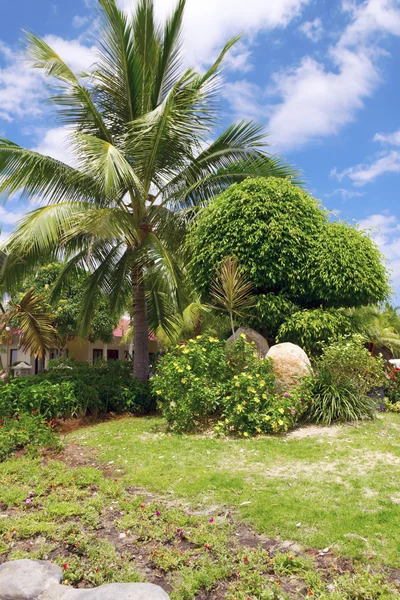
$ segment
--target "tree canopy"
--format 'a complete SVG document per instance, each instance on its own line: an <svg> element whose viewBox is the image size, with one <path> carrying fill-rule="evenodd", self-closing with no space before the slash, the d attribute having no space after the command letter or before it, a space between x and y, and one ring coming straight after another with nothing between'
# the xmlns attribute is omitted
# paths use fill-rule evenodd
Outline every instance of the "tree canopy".
<svg viewBox="0 0 400 600"><path fill-rule="evenodd" d="M188 244L192 257L189 266L191 277L202 294L207 296L217 268L227 256L235 256L253 284L257 298L257 307L253 321L254 326L268 330L269 335L276 336L280 326L290 315L301 310L330 309L380 303L386 299L390 291L388 274L377 246L367 235L347 223L330 221L328 211L302 189L293 185L290 181L271 177L248 180L231 186L202 211L189 233ZM331 330L327 322L324 329ZM309 323L313 318L307 317Z"/></svg>

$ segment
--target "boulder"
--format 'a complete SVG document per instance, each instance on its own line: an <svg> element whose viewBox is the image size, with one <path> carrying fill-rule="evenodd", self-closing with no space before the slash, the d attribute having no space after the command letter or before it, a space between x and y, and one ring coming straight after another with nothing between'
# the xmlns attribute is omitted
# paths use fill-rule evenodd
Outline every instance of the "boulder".
<svg viewBox="0 0 400 600"><path fill-rule="evenodd" d="M23 559L4 563L0 568L0 600L169 600L169 596L158 586L144 583L110 584L91 589L76 589L61 584L63 573L60 567L49 562Z"/></svg>
<svg viewBox="0 0 400 600"><path fill-rule="evenodd" d="M25 559L7 562L0 566L0 600L35 600L52 586L58 587L63 577L62 569L56 565L45 561L36 561Z"/></svg>
<svg viewBox="0 0 400 600"><path fill-rule="evenodd" d="M259 358L265 358L269 350L269 345L266 339L260 334L254 330L250 328L245 328L241 327L235 331L235 334L230 337L227 341L228 345L229 344L236 340L243 334L246 336L246 340L255 344L256 348Z"/></svg>
<svg viewBox="0 0 400 600"><path fill-rule="evenodd" d="M291 343L280 343L270 348L267 357L272 359L273 363L273 368L278 385L283 392L294 387L298 384L301 378L309 374L311 370L311 363L305 351L300 347Z"/></svg>

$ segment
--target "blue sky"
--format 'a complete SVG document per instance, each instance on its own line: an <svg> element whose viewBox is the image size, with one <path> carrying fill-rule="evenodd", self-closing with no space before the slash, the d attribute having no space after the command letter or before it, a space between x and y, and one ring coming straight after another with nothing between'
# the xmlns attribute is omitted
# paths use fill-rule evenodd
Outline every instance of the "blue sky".
<svg viewBox="0 0 400 600"><path fill-rule="evenodd" d="M245 35L228 58L223 91L222 117L225 122L239 118L254 118L262 122L271 134L272 151L281 154L303 171L309 190L339 217L372 229L373 235L390 262L396 289L400 291L400 210L398 205L400 177L400 119L399 108L400 86L400 0L187 0L184 48L185 62L202 68L211 62L223 43L231 36L241 32ZM79 71L89 68L94 59L97 31L95 0L15 0L3 4L0 28L0 135L26 146L68 162L71 158L65 145L66 131L59 125L45 100L48 95L44 81L38 73L30 71L23 59L21 41L23 29L29 29L44 37L73 69ZM0 223L4 240L29 205L14 198L0 206ZM162 19L171 9L175 0L155 0L157 14ZM128 11L134 4L134 0L119 0L121 6Z"/></svg>

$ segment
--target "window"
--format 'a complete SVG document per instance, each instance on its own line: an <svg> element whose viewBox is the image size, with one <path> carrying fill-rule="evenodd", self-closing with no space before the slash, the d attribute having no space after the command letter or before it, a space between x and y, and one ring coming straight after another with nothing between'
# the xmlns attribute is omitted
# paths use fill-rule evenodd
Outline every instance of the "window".
<svg viewBox="0 0 400 600"><path fill-rule="evenodd" d="M38 359L40 358L36 358L35 363L35 375L44 371L45 362L44 358Z"/></svg>
<svg viewBox="0 0 400 600"><path fill-rule="evenodd" d="M10 350L10 366L17 362L18 351L17 349L14 349Z"/></svg>
<svg viewBox="0 0 400 600"><path fill-rule="evenodd" d="M59 351L56 349L51 349L49 353L49 359L52 360L58 358L59 354Z"/></svg>
<svg viewBox="0 0 400 600"><path fill-rule="evenodd" d="M93 363L97 362L97 361L102 359L103 357L103 349L93 349Z"/></svg>
<svg viewBox="0 0 400 600"><path fill-rule="evenodd" d="M108 349L107 352L107 360L118 360L119 356L119 352L117 348L117 350Z"/></svg>

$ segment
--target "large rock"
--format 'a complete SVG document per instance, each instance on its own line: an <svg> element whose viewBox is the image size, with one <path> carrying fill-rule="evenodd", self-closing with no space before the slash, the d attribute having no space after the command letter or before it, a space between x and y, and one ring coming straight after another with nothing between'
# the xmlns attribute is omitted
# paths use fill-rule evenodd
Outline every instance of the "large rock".
<svg viewBox="0 0 400 600"><path fill-rule="evenodd" d="M256 348L259 358L265 358L269 350L269 345L267 341L264 337L254 330L250 328L242 328L242 327L235 331L235 334L230 337L227 341L228 345L229 344L238 339L242 334L246 336L246 340L255 344Z"/></svg>
<svg viewBox="0 0 400 600"><path fill-rule="evenodd" d="M23 559L4 563L0 568L0 600L169 600L169 596L158 586L151 584L138 583L124 584L110 584L91 589L75 589L61 584L63 574L61 568L49 562Z"/></svg>
<svg viewBox="0 0 400 600"><path fill-rule="evenodd" d="M272 359L274 372L277 379L278 386L284 391L295 387L303 377L309 374L311 370L311 363L307 355L303 349L296 345L291 343L282 343L271 347L267 355L267 357Z"/></svg>

